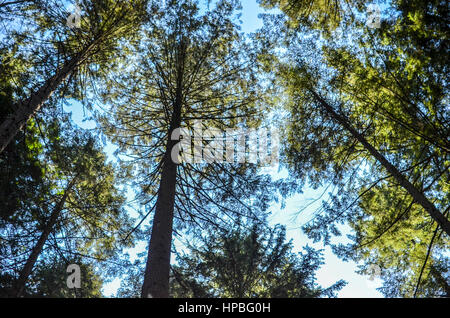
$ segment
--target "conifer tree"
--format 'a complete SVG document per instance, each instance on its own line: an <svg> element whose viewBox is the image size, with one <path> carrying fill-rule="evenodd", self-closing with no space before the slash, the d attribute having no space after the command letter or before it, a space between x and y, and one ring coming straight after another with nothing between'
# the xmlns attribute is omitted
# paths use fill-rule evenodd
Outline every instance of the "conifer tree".
<svg viewBox="0 0 450 318"><path fill-rule="evenodd" d="M106 156L100 151L93 137L86 133L74 130L70 126L54 123L45 127L43 138L35 138L34 145L38 147L36 158L39 171L34 182L41 186L32 193L23 193L21 188L16 189L16 195L25 202L20 204L13 215L3 218L0 225L1 243L0 241L2 276L4 281L1 287L2 293L13 297L30 296L33 289L30 285L36 276L34 272L36 268L52 266L49 260L73 259L75 258L83 260L82 266L92 266L92 261L104 262L117 257L122 248L132 245L130 241L124 239L131 229L131 223L123 208L124 199L117 188L114 167L106 162Z"/></svg>
<svg viewBox="0 0 450 318"><path fill-rule="evenodd" d="M322 288L316 282L315 271L324 263L320 252L308 247L298 254L293 252L291 242L286 242L285 228L279 225L271 229L263 222L248 226L241 224L233 226L227 230L205 233L194 243L188 245L188 253L179 253L177 265L172 266L172 294L177 297L264 298L301 298L332 297L346 284L342 280L327 288Z"/></svg>
<svg viewBox="0 0 450 318"><path fill-rule="evenodd" d="M75 25L68 22L70 16L65 8L63 2L50 0L40 1L18 1L4 4L4 9L14 12L22 10L16 19L12 18L9 22L3 36L6 41L18 47L11 58L22 57L29 60L31 65L27 74L22 74L21 78L27 78L27 81L19 80L15 89L18 96L11 108L14 110L5 117L0 118L0 154L14 137L58 90L64 95L69 95L80 98L84 102L83 95L86 82L105 73L114 63L115 52L120 48L120 40L127 37L133 37L133 32L138 26L144 12L147 1L131 1L125 0L111 1L107 0L95 1L80 1L76 7L77 21ZM97 72L92 72L92 67L96 68Z"/></svg>
<svg viewBox="0 0 450 318"><path fill-rule="evenodd" d="M119 153L129 156L130 174L142 191L141 197L148 210L148 215L154 210L152 230L141 297L169 297L169 277L172 236L174 229L186 229L203 224L222 226L237 216L256 218L267 209L268 203L274 196L269 178L259 175L256 164L224 162L224 154L217 155L221 162L196 162L185 160L178 164L172 155L179 140L176 134L178 128L194 129L195 122L201 122L201 129L215 128L223 131L234 128L257 127L264 109L263 90L257 79L258 61L254 50L238 31L233 16L238 5L237 1L218 1L215 7L201 14L197 1L167 1L165 7L151 9L154 16L144 24L142 40L134 44L135 56L124 55L123 70L111 78L104 90L105 103L111 106L102 118L106 132L119 147ZM183 148L183 154L188 156L191 150ZM201 153L196 154L194 160L204 158Z"/></svg>
<svg viewBox="0 0 450 318"><path fill-rule="evenodd" d="M441 295L446 293L445 269L448 259L443 252L448 242L450 227L448 216L448 141L449 129L447 111L448 90L446 82L448 63L446 51L448 27L445 20L448 15L448 6L440 2L404 1L390 1L379 28L371 28L363 15L348 24L342 22L333 34L319 43L297 34L317 34L307 23L278 25L286 31L287 62L280 74L290 100L287 104L291 114L286 155L295 175L302 179L306 177L316 186L330 180L339 190L324 206L322 212L304 228L310 237L329 243L332 235L340 235L336 224L346 221L355 231L354 244L334 247L340 257L364 262L361 272L368 273L373 266L379 266L386 283L382 290L389 296Z"/></svg>

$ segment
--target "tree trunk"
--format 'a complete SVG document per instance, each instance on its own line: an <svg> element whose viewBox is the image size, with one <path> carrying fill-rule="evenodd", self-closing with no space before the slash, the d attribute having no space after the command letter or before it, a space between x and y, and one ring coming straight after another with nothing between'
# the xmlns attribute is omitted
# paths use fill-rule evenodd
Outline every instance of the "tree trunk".
<svg viewBox="0 0 450 318"><path fill-rule="evenodd" d="M56 222L60 215L70 191L76 181L74 179L68 186L65 191L63 196L56 206L53 210L49 219L39 239L36 244L33 248L31 253L28 258L26 263L21 271L18 279L16 282L13 294L14 297L21 297L25 288L25 285L40 254L49 235L52 231Z"/></svg>
<svg viewBox="0 0 450 318"><path fill-rule="evenodd" d="M46 101L50 98L57 88L69 75L73 73L79 65L83 63L93 49L99 42L102 39L98 38L76 55L70 60L64 64L62 68L58 69L55 75L48 79L37 91L33 92L29 98L16 103L13 107L16 111L7 117L0 125L0 154L5 149L8 144L12 141L14 137L25 125L29 119L33 117Z"/></svg>
<svg viewBox="0 0 450 318"><path fill-rule="evenodd" d="M172 149L179 141L171 140L172 133L175 129L180 127L181 119L182 98L184 63L186 48L186 43L183 38L179 46L178 59L176 91L176 97L173 106L173 111L169 129L168 140L165 153L163 160L162 171L151 235L141 295L142 298L169 298L169 285L170 263L171 248L173 229L173 223L175 196L177 173L177 166L172 159L171 155Z"/></svg>
<svg viewBox="0 0 450 318"><path fill-rule="evenodd" d="M148 253L141 297L145 298L149 297L156 298L168 298L169 294L169 280L170 260L173 224L173 218L175 197L176 175L176 164L171 160L169 147L166 152L157 201Z"/></svg>
<svg viewBox="0 0 450 318"><path fill-rule="evenodd" d="M145 298L149 297L156 298L168 298L169 294L169 282L170 260L173 225L173 221L177 172L177 166L173 161L171 157L171 150L177 141L169 140L164 157L163 167L158 194L151 236L141 297ZM169 137L172 131L177 127L171 125Z"/></svg>
<svg viewBox="0 0 450 318"><path fill-rule="evenodd" d="M344 117L340 115L320 96L313 90L309 88L309 90L313 95L315 99L319 102L330 116L351 133L353 137L357 139L365 148L397 181L404 189L406 189L416 202L421 205L445 232L450 236L450 221L435 207L433 203L428 200L423 193L416 188L410 181L377 150L354 128L350 124Z"/></svg>

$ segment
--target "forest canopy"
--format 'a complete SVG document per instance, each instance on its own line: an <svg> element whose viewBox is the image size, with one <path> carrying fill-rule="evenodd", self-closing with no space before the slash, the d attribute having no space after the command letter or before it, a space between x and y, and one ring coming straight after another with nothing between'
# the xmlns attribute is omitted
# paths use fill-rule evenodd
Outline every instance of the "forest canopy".
<svg viewBox="0 0 450 318"><path fill-rule="evenodd" d="M268 0L250 1L263 12L258 18L261 25L245 20L245 6L238 0L86 0L72 1L40 0L0 1L0 297L47 297L96 298L105 296L104 286L115 280L121 281L115 297L188 298L312 298L335 297L349 283L337 276L325 287L317 281L318 271L328 269L323 250L331 250L340 260L357 264L359 275L372 275L375 268L382 285L377 289L384 297L450 297L450 170L449 65L450 5L447 1L392 0L368 2L357 0ZM279 205L284 213L305 214L303 201L287 212L286 202L305 192L323 193L316 208L308 208L312 218L295 231L302 247L287 238L287 229L298 225L294 221L279 225L274 207ZM243 31L241 26L253 23L252 32Z"/></svg>

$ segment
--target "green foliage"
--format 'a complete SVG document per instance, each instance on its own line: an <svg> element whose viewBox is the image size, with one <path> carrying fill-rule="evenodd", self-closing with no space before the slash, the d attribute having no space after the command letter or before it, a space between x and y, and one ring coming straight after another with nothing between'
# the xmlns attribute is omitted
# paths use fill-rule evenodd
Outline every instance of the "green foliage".
<svg viewBox="0 0 450 318"><path fill-rule="evenodd" d="M448 43L448 25L443 24L448 15L448 6L440 2L414 2L391 1L391 18L383 21L380 29L370 30L361 23L357 28L362 32L352 32L352 36L359 35L356 39L328 38L319 45L312 40L295 37L295 33L288 33L287 48L279 74L289 98L285 104L290 113L290 125L287 130L286 159L294 175L307 180L315 187L330 181L338 188L314 220L303 228L311 238L330 244L332 235L340 235L337 224L348 223L354 231L353 245L334 247L339 256L363 262L362 272L368 272L373 263L382 268L385 285L382 290L388 296L436 296L445 294L447 269L442 265L449 262L444 250L448 247L448 236L439 230L429 216L356 140L327 114L311 93L311 89L320 92L321 96L335 105L336 112L343 116L381 153L399 170L447 216L449 202L448 181L449 143L448 92L447 81L448 55L445 48Z"/></svg>
<svg viewBox="0 0 450 318"><path fill-rule="evenodd" d="M38 136L39 134L39 128L37 122L33 120L28 123L23 132L17 135L13 142L0 154L0 174L2 177L0 180L0 201L2 204L0 207L0 218L7 219L20 211L33 207L41 194L47 190L47 186L44 181L44 169L39 159L43 152L43 148ZM21 58L12 58L14 48L7 48L2 45L0 52L0 120L6 118L13 110L13 104L17 92L12 84L19 80L19 74L27 65Z"/></svg>
<svg viewBox="0 0 450 318"><path fill-rule="evenodd" d="M309 247L304 248L304 252L293 253L291 242L286 242L285 228L279 225L272 229L263 224L255 224L249 229L242 225L222 231L212 231L202 236L199 241L188 246L189 252L178 256L177 265L173 266L172 293L173 297L224 297L241 298L245 297L256 298L260 297L269 298L280 297L284 298L331 297L344 286L346 282L340 281L325 289L317 285L314 272L324 263L320 251L316 251Z"/></svg>
<svg viewBox="0 0 450 318"><path fill-rule="evenodd" d="M56 259L47 264L39 264L30 279L28 288L25 292L25 297L52 298L98 298L102 297L101 289L103 281L100 276L96 274L92 264L83 264L83 261L79 258L75 258L71 260L65 259L64 261ZM80 264L80 288L67 288L67 280L69 273L67 273L67 268L71 264Z"/></svg>
<svg viewBox="0 0 450 318"><path fill-rule="evenodd" d="M321 0L259 0L258 2L265 8L278 8L290 19L287 21L290 28L296 28L303 25L328 32L336 29L342 21L348 19L352 12L351 11L355 5L359 8L363 8L364 1L355 0L349 1L333 0L335 1Z"/></svg>
<svg viewBox="0 0 450 318"><path fill-rule="evenodd" d="M38 185L29 193L22 182L13 192L21 206L13 211L11 215L0 223L0 262L2 269L3 280L0 286L4 293L13 286L19 272L23 270L26 261L44 230L50 227L50 236L46 239L44 247L40 253L36 264L32 264L33 270L25 291L27 297L39 296L60 297L71 295L69 290L67 295L57 289L54 294L50 292L52 281L37 281L51 275L60 275L52 266L62 266L68 262L54 261L62 256L66 259L78 258L81 266L86 266L86 275L94 277L91 267L103 264L96 270L95 275L109 276L109 272L122 262L118 257L123 247L131 247L132 242L124 239L131 230L132 223L124 209L125 199L118 189L114 166L106 161L106 155L99 150L98 144L89 133L77 131L68 125L61 125L51 122L42 126L42 135L35 130L34 140L39 150L33 158L39 168L39 174L23 176L29 183ZM86 294L82 291L83 297L99 295L99 284L94 279ZM29 146L23 149L24 154L33 153ZM21 177L28 171L20 170L15 178ZM49 223L55 214L56 224ZM53 282L57 284L65 284L65 280ZM17 148L13 154L21 154ZM10 180L4 177L3 182Z"/></svg>
<svg viewBox="0 0 450 318"><path fill-rule="evenodd" d="M26 68L22 68L20 75L10 73L19 79L11 82L15 90L21 92L17 100L29 98L36 88L52 76L72 59L82 56L74 70L69 73L64 84L59 86L53 96L54 100L63 101L72 97L89 106L86 97L93 88L92 83L97 79L101 79L110 70L114 68L117 62L116 57L124 40L137 38L136 31L146 13L145 7L149 1L143 0L58 1L52 0L32 0L30 1L12 1L6 6L0 7L0 16L5 11L10 13L3 26L2 42L14 48L10 53L7 61L20 60L26 61ZM71 27L67 22L71 13L69 9L76 4L80 9L80 27ZM55 106L51 102L49 106Z"/></svg>

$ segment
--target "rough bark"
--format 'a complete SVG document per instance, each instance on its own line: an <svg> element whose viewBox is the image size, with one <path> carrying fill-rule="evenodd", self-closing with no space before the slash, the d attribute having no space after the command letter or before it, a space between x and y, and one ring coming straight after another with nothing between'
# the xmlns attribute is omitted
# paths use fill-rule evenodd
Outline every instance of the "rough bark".
<svg viewBox="0 0 450 318"><path fill-rule="evenodd" d="M402 186L410 194L417 203L421 205L424 209L450 237L450 221L437 209L433 203L426 198L424 194L413 185L409 180L376 149L367 141L365 137L358 132L344 117L337 113L331 105L330 105L320 96L313 90L309 88L309 90L317 101L321 104L325 111L336 121L348 131L350 132L353 137L357 139L372 156L394 177L401 187Z"/></svg>
<svg viewBox="0 0 450 318"><path fill-rule="evenodd" d="M68 196L71 190L75 183L74 179L68 186L65 191L63 196L53 210L47 223L39 239L33 248L31 253L28 258L27 261L21 271L18 279L16 282L13 294L14 297L21 297L25 288L26 283L41 252L47 240L49 235L52 231L63 209Z"/></svg>

